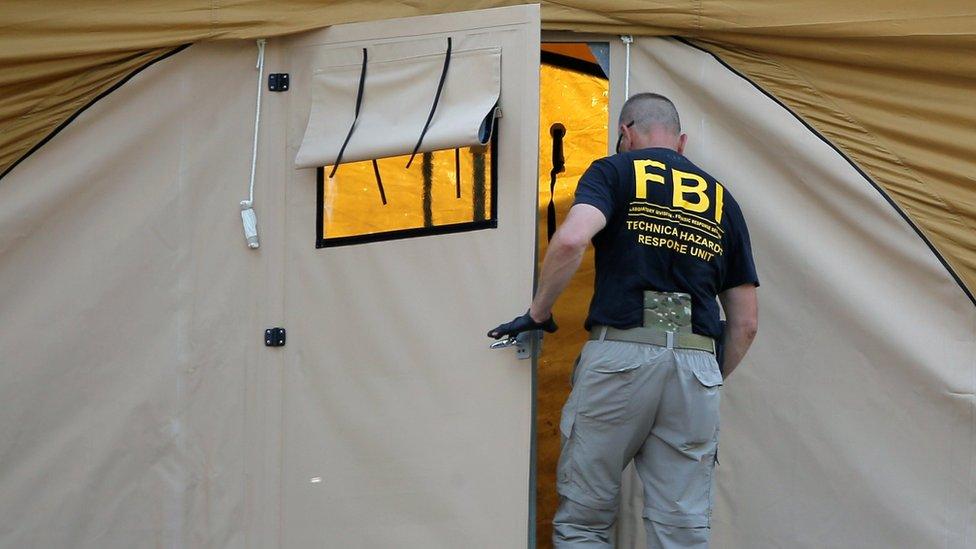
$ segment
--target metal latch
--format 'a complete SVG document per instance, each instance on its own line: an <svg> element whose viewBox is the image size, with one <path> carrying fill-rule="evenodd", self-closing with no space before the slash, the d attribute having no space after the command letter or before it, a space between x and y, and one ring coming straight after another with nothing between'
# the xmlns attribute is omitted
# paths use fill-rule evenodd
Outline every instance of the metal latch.
<svg viewBox="0 0 976 549"><path fill-rule="evenodd" d="M516 355L518 359L523 360L532 358L534 349L541 351L541 332L536 330L519 333L517 336L499 340L489 345L491 349L498 349L515 346L516 350Z"/></svg>

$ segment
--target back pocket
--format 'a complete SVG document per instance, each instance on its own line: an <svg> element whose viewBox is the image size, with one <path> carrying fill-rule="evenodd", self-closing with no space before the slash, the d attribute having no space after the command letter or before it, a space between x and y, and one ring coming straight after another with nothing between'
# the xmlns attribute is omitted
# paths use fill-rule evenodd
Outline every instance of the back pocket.
<svg viewBox="0 0 976 549"><path fill-rule="evenodd" d="M718 367L716 362L712 360L697 361L693 364L692 369L693 373L701 385L707 388L719 387L723 385L723 380L721 372Z"/></svg>
<svg viewBox="0 0 976 549"><path fill-rule="evenodd" d="M579 415L596 422L615 424L623 422L627 417L627 411L635 386L634 382L641 364L624 364L610 362L591 365L582 372L578 384L580 391L580 399L577 404Z"/></svg>

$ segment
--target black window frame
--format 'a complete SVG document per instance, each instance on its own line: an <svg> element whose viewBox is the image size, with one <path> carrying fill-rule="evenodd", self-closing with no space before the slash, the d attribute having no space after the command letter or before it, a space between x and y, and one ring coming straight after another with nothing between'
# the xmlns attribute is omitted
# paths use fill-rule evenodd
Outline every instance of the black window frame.
<svg viewBox="0 0 976 549"><path fill-rule="evenodd" d="M599 64L586 61L572 57L553 52L542 50L540 54L540 64L545 64L576 72L596 77L605 80L609 80L608 76ZM583 43L587 44L592 42L573 42L543 41L542 44L551 43Z"/></svg>

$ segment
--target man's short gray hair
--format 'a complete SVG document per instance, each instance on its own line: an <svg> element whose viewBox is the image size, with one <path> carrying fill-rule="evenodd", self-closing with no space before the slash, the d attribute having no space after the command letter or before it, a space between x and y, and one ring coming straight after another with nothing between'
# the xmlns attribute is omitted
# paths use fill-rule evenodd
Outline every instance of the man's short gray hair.
<svg viewBox="0 0 976 549"><path fill-rule="evenodd" d="M620 114L619 123L628 124L633 120L636 131L643 134L649 133L656 126L661 126L678 136L681 132L680 119L675 106L671 100L660 94L646 92L631 96L625 103Z"/></svg>

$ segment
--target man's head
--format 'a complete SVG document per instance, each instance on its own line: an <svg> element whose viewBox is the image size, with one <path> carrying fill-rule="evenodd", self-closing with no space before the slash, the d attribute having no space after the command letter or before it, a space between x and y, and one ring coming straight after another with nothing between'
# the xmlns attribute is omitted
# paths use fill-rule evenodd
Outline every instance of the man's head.
<svg viewBox="0 0 976 549"><path fill-rule="evenodd" d="M681 133L680 120L675 106L667 97L654 93L640 93L629 98L623 106L619 119L617 152L623 152L652 147L663 147L682 153L684 148L687 136Z"/></svg>

